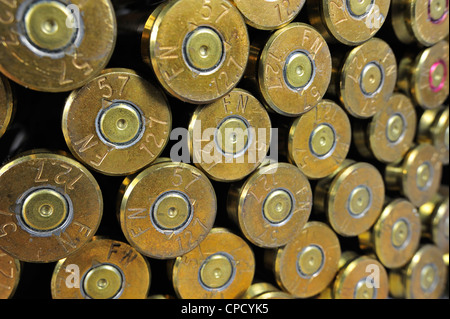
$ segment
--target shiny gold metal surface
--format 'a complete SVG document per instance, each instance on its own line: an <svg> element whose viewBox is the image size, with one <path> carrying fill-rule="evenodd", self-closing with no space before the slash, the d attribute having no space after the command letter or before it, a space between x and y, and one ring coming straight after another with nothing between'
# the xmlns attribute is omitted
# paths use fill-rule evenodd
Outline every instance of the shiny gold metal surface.
<svg viewBox="0 0 450 319"><path fill-rule="evenodd" d="M74 156L94 170L103 174L117 176L135 173L152 163L161 153L168 142L172 124L172 115L165 96L161 90L131 70L125 69L106 69L97 77L78 90L72 92L65 104L62 122L62 130L67 144Z"/></svg>
<svg viewBox="0 0 450 319"><path fill-rule="evenodd" d="M281 291L276 287L269 283L263 282L259 282L252 284L241 298L244 299L293 299L295 297L285 292Z"/></svg>
<svg viewBox="0 0 450 319"><path fill-rule="evenodd" d="M445 265L441 250L433 245L424 245L417 251L411 261L404 267L396 270L392 270L389 274L389 282L390 294L396 298L419 299L436 299L441 297L444 291L447 280L448 272L448 267Z"/></svg>
<svg viewBox="0 0 450 319"><path fill-rule="evenodd" d="M351 46L355 46L364 43L373 37L383 25L386 19L390 6L391 1L375 0L339 0L337 1L319 0L308 3L309 19L310 23L321 32L327 41L339 42Z"/></svg>
<svg viewBox="0 0 450 319"><path fill-rule="evenodd" d="M271 1L263 0L233 0L234 5L237 7L243 16L247 24L257 29L264 30L272 30L281 28L291 22L299 13L305 4L305 0L282 1L280 0Z"/></svg>
<svg viewBox="0 0 450 319"><path fill-rule="evenodd" d="M377 260L367 256L355 256L344 252L340 262L342 265L332 286L332 299L387 299L389 290L388 275L383 265Z"/></svg>
<svg viewBox="0 0 450 319"><path fill-rule="evenodd" d="M13 115L15 106L14 99L10 84L7 78L0 74L0 138L2 137L8 128L12 120Z"/></svg>
<svg viewBox="0 0 450 319"><path fill-rule="evenodd" d="M341 249L337 235L325 224L320 222L312 221L306 224L292 239L288 244L273 251L267 250L265 256L266 267L269 267L274 273L277 283L283 290L296 297L303 298L315 296L325 289L332 281L338 270L338 263L341 253Z"/></svg>
<svg viewBox="0 0 450 319"><path fill-rule="evenodd" d="M59 261L56 265L52 276L51 285L51 291L53 299L145 299L151 284L151 272L148 260L140 254L132 247L126 243L114 240L94 237L95 238L77 252Z"/></svg>
<svg viewBox="0 0 450 319"><path fill-rule="evenodd" d="M351 139L351 127L349 119L344 110L338 105L330 100L325 99L320 101L316 107L312 110L295 119L289 130L288 145L288 160L298 166L301 171L310 179L317 179L325 177L333 173L347 156L349 150Z"/></svg>
<svg viewBox="0 0 450 319"><path fill-rule="evenodd" d="M449 255L449 200L448 196L443 196L440 194L435 194L432 199L419 207L419 211L422 222L422 237L423 237L429 240L441 250L444 255Z"/></svg>
<svg viewBox="0 0 450 319"><path fill-rule="evenodd" d="M128 104L119 102L119 103L113 105L102 113L99 120L99 125L98 129L101 135L104 139L112 144L126 144L131 142L136 139L141 129L141 122L142 120L138 111Z"/></svg>
<svg viewBox="0 0 450 319"><path fill-rule="evenodd" d="M120 191L120 222L122 230L129 243L145 256L160 259L174 258L183 255L198 246L211 230L215 220L217 207L215 190L205 175L196 168L188 164L171 162L170 160L161 159L137 175L126 178L122 184Z"/></svg>
<svg viewBox="0 0 450 319"><path fill-rule="evenodd" d="M397 191L411 201L412 204L418 207L432 198L437 191L441 182L442 168L442 163L439 154L434 147L428 144L420 144L409 151L405 156L400 163L395 163L387 165L385 171L385 179L387 191Z"/></svg>
<svg viewBox="0 0 450 319"><path fill-rule="evenodd" d="M67 4L57 0L45 1L41 0L35 1L18 0L20 1L3 1L0 5L0 10L3 14L0 19L0 44L0 70L12 80L24 86L35 90L49 92L63 92L73 90L82 86L99 74L109 61L115 47L116 37L116 23L114 10L109 0L105 0L89 2L78 0L74 0Z"/></svg>
<svg viewBox="0 0 450 319"><path fill-rule="evenodd" d="M421 229L421 221L417 210L409 201L400 198L391 201L386 205L378 219L371 230L358 236L361 248L365 249L371 252L375 252L378 259L386 268L397 268L402 267L410 261L419 246Z"/></svg>
<svg viewBox="0 0 450 319"><path fill-rule="evenodd" d="M309 218L312 205L312 193L309 181L296 166L286 163L275 163L264 165L257 169L250 177L240 184L234 184L229 191L227 201L227 208L229 216L239 227L247 240L260 247L267 248L279 247L288 243L295 234L305 225Z"/></svg>
<svg viewBox="0 0 450 319"><path fill-rule="evenodd" d="M187 63L194 69L204 72L212 69L220 63L223 56L223 43L218 33L212 29L204 27L202 28L198 28L192 32L186 41L185 48L185 52Z"/></svg>
<svg viewBox="0 0 450 319"><path fill-rule="evenodd" d="M424 109L435 109L440 107L445 101L449 93L449 45L447 41L440 41L431 47L424 49L415 56L406 56L400 61L399 65L398 80L397 85L400 90L411 97L413 101Z"/></svg>
<svg viewBox="0 0 450 319"><path fill-rule="evenodd" d="M141 40L142 54L144 61L151 66L159 81L166 91L182 101L193 103L209 103L222 97L230 92L238 83L243 75L249 55L249 38L245 21L237 8L227 0L211 1L187 0L163 2L152 14L145 25Z"/></svg>
<svg viewBox="0 0 450 319"><path fill-rule="evenodd" d="M103 264L87 271L83 283L83 288L87 298L94 299L110 299L115 297L120 291L122 287L123 283L123 279L121 274L119 270L114 266L107 264Z"/></svg>
<svg viewBox="0 0 450 319"><path fill-rule="evenodd" d="M426 110L422 115L419 122L417 136L417 141L420 143L427 143L433 145L439 153L441 162L445 165L449 163L449 106L445 106L432 110Z"/></svg>
<svg viewBox="0 0 450 319"><path fill-rule="evenodd" d="M372 164L361 162L357 163L350 160L345 160L334 174L317 182L314 198L314 202L317 212L325 213L328 221L334 230L339 234L343 236L356 236L368 230L375 222L381 213L384 200L384 196L385 190L383 178L377 169Z"/></svg>
<svg viewBox="0 0 450 319"><path fill-rule="evenodd" d="M72 42L76 32L76 28L71 28L66 25L66 20L70 18L71 13L70 12L63 3L56 1L45 2L41 1L30 7L24 16L24 23L25 31L28 36L31 43L37 47L50 51L60 50L68 46Z"/></svg>
<svg viewBox="0 0 450 319"><path fill-rule="evenodd" d="M8 299L13 298L18 285L20 280L22 268L19 260L10 256L1 250L0 251L0 299Z"/></svg>
<svg viewBox="0 0 450 319"><path fill-rule="evenodd" d="M253 279L255 268L254 256L251 249L242 238L223 228L213 228L208 235L196 248L182 256L176 258L172 270L171 276L174 288L178 297L184 299L232 299L241 297L250 286Z"/></svg>
<svg viewBox="0 0 450 319"><path fill-rule="evenodd" d="M219 254L216 254L211 256L206 260L203 263L200 269L200 280L207 288L212 289L216 289L220 288L224 286L229 282L232 277L233 273L233 266L232 262L228 256L223 255Z"/></svg>
<svg viewBox="0 0 450 319"><path fill-rule="evenodd" d="M394 93L386 104L382 105L379 112L375 114L368 124L353 127L353 132L354 142L360 154L369 159L375 159L384 163L391 163L401 160L402 158L413 145L413 141L416 133L417 119L416 111L410 99L404 95L399 93Z"/></svg>
<svg viewBox="0 0 450 319"><path fill-rule="evenodd" d="M267 153L271 139L271 123L268 113L258 100L247 91L240 89L235 89L219 100L211 104L197 107L191 119L189 126L189 150L194 164L203 171L210 178L217 181L228 182L241 180L255 170L264 159Z"/></svg>
<svg viewBox="0 0 450 319"><path fill-rule="evenodd" d="M319 33L309 25L302 23L292 23L273 33L258 53L253 53L250 59L249 69L254 69L257 74L250 74L250 77L255 76L257 80L259 90L262 96L262 101L271 110L285 116L295 117L306 112L316 106L327 90L331 76L331 57L327 43Z"/></svg>
<svg viewBox="0 0 450 319"><path fill-rule="evenodd" d="M28 194L24 199L20 213L20 216L27 227L37 231L44 231L44 232L53 230L61 226L67 218L69 211L68 203L64 197L58 192L51 189L39 189Z"/></svg>
<svg viewBox="0 0 450 319"><path fill-rule="evenodd" d="M401 0L399 1L392 1L392 24L396 35L399 40L406 44L410 44L417 42L425 46L430 46L444 39L448 36L449 28L449 3L445 0Z"/></svg>
<svg viewBox="0 0 450 319"><path fill-rule="evenodd" d="M360 118L369 118L375 115L389 99L393 93L397 78L397 62L393 51L387 42L378 38L374 38L358 46L353 49L347 54L343 65L333 65L334 68L340 68L340 73L337 80L331 83L339 87L333 90L338 93L340 99L344 107L353 117Z"/></svg>
<svg viewBox="0 0 450 319"><path fill-rule="evenodd" d="M50 262L58 260L76 252L88 242L96 232L101 220L103 208L102 194L98 184L90 172L78 162L66 156L47 152L36 152L20 156L3 166L0 170L0 183L1 187L0 196L0 243L3 250L18 259L27 262Z"/></svg>

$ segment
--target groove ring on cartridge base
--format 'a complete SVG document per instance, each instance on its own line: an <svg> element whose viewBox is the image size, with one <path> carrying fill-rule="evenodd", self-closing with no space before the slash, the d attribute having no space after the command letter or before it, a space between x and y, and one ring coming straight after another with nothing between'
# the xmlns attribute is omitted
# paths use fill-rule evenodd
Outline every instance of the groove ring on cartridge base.
<svg viewBox="0 0 450 319"><path fill-rule="evenodd" d="M16 212L18 223L23 229L33 236L42 237L48 237L61 233L72 222L73 216L73 207L70 198L65 194L63 194L51 186L45 186L32 188L26 191L17 201Z"/></svg>
<svg viewBox="0 0 450 319"><path fill-rule="evenodd" d="M19 26L22 30L21 40L24 45L36 54L42 57L49 57L55 59L59 59L70 53L82 43L84 32L84 27L81 15L72 14L69 8L61 2L52 0L54 1L46 1L24 2L17 10L18 21L22 21ZM70 28L67 26L69 21L74 25Z"/></svg>
<svg viewBox="0 0 450 319"><path fill-rule="evenodd" d="M153 224L155 225L157 229L166 230L170 230L178 233L188 226L193 216L192 212L193 208L187 195L180 191L169 191L159 196L155 202L151 209L151 215Z"/></svg>
<svg viewBox="0 0 450 319"><path fill-rule="evenodd" d="M121 269L111 264L104 263L89 269L84 275L81 281L81 293L88 299L116 299L120 297L123 291L124 285L124 275Z"/></svg>

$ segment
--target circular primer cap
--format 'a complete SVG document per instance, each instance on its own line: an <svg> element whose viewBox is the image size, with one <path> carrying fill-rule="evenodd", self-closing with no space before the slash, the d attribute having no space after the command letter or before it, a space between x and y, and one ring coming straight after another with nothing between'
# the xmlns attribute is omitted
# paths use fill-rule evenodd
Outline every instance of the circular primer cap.
<svg viewBox="0 0 450 319"><path fill-rule="evenodd" d="M442 172L442 163L439 159L439 154L433 146L426 144L421 144L408 152L404 159L402 167L402 192L411 202L411 203L417 207L430 200L437 191L440 184Z"/></svg>
<svg viewBox="0 0 450 319"><path fill-rule="evenodd" d="M441 297L445 288L448 271L443 259L443 254L436 246L430 245L425 245L417 251L410 263L407 266L404 280L405 286L405 297L409 299L436 299Z"/></svg>
<svg viewBox="0 0 450 319"><path fill-rule="evenodd" d="M242 238L223 228L213 228L205 239L196 248L180 257L176 258L173 268L172 277L173 286L178 297L185 299L224 299L237 298L241 297L250 286L253 279L255 268L255 262L253 253L251 249Z"/></svg>
<svg viewBox="0 0 450 319"><path fill-rule="evenodd" d="M383 25L387 17L390 5L390 1L376 0L347 0L338 2L334 2L326 0L320 0L316 2L315 6L319 7L319 13L311 10L314 15L320 14L320 21L316 18L310 22L314 25L318 23L323 24L328 34L334 39L346 45L354 46L365 42L374 36Z"/></svg>
<svg viewBox="0 0 450 319"><path fill-rule="evenodd" d="M395 93L373 118L369 126L369 142L371 151L376 159L385 163L391 163L400 160L408 151L412 145L415 136L417 116L413 104L409 98L402 94Z"/></svg>
<svg viewBox="0 0 450 319"><path fill-rule="evenodd" d="M372 164L360 162L361 163L355 163L342 169L333 179L330 185L329 197L326 204L327 216L332 228L339 234L343 236L356 236L368 230L375 222L378 218L382 210L385 190L383 178L377 169Z"/></svg>
<svg viewBox="0 0 450 319"><path fill-rule="evenodd" d="M385 267L390 268L398 268L403 266L410 261L419 246L421 230L421 224L420 217L416 209L409 201L402 199L398 199L393 201L386 206L377 222L375 223L373 232L374 238L375 249L377 256Z"/></svg>
<svg viewBox="0 0 450 319"><path fill-rule="evenodd" d="M393 51L389 45L382 39L374 38L354 48L348 54L341 72L340 85L340 98L345 108L353 117L360 118L369 118L375 115L385 104L389 99L393 93L397 78L397 62Z"/></svg>
<svg viewBox="0 0 450 319"><path fill-rule="evenodd" d="M306 224L310 215L312 204L312 195L310 183L306 177L296 166L286 163L274 163L260 168L247 179L241 189L238 206L238 220L240 228L247 239L257 246L268 248L273 248L286 245L292 238L293 235Z"/></svg>
<svg viewBox="0 0 450 319"><path fill-rule="evenodd" d="M179 1L170 1L161 5L156 16L150 16L143 31L141 46L144 60L151 65L153 70L161 85L173 96L183 101L191 103L210 103L224 96L236 87L243 75L246 67L249 55L249 37L244 19L237 8L227 0L218 0L205 3L195 0L181 0Z"/></svg>
<svg viewBox="0 0 450 319"><path fill-rule="evenodd" d="M339 241L335 233L327 225L320 222L308 222L305 226L285 247L278 249L276 256L274 268L277 282L283 289L294 296L302 298L311 297L319 293L327 287L332 281L338 270L338 264L341 253Z"/></svg>
<svg viewBox="0 0 450 319"><path fill-rule="evenodd" d="M293 163L310 179L318 179L328 176L334 172L344 160L347 156L350 147L351 137L351 126L350 121L345 111L337 104L329 100L321 100L313 110L304 114L295 120L290 128L288 140L288 151L289 161Z"/></svg>
<svg viewBox="0 0 450 319"><path fill-rule="evenodd" d="M109 0L87 1L80 0L64 1L51 0L45 1L35 1L19 0L17 1L3 1L0 5L0 11L3 15L0 19L0 33L3 39L3 44L0 48L0 71L12 80L23 86L34 90L46 92L67 92L81 87L100 73L108 63L115 47L117 30L114 8Z"/></svg>
<svg viewBox="0 0 450 319"><path fill-rule="evenodd" d="M346 264L338 273L334 282L332 294L335 299L387 299L389 290L388 277L386 270L382 264L375 259L365 256L360 256Z"/></svg>
<svg viewBox="0 0 450 319"><path fill-rule="evenodd" d="M315 107L325 94L331 79L332 65L330 52L327 43L317 30L305 23L292 23L274 32L261 50L257 73L259 87L264 103L273 111L284 116L295 117L305 113Z"/></svg>

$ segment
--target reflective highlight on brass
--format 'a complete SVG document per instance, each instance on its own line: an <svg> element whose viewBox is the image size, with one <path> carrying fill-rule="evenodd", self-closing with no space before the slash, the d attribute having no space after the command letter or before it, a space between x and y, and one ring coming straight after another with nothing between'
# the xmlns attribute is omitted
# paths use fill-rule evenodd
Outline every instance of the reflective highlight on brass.
<svg viewBox="0 0 450 319"><path fill-rule="evenodd" d="M200 27L187 35L187 40L185 40L185 54L189 65L200 72L208 71L213 69L218 66L222 59L224 46L220 37L213 29L206 27Z"/></svg>
<svg viewBox="0 0 450 319"><path fill-rule="evenodd" d="M213 289L217 289L225 286L231 279L234 271L232 261L230 261L229 257L219 253L211 256L206 259L202 264L200 268L200 281L208 288Z"/></svg>
<svg viewBox="0 0 450 319"><path fill-rule="evenodd" d="M311 277L315 275L320 271L323 266L324 262L324 253L320 247L314 245L310 245L305 248L299 253L298 262L298 269L303 276L307 277Z"/></svg>
<svg viewBox="0 0 450 319"><path fill-rule="evenodd" d="M244 151L248 146L249 136L250 138L249 126L243 118L230 116L225 118L223 122L218 126L217 131L217 136L219 149L224 153L228 154L232 154L234 157Z"/></svg>
<svg viewBox="0 0 450 319"><path fill-rule="evenodd" d="M288 145L288 158L290 162L296 165L308 178L315 179L326 177L335 171L347 156L349 150L351 139L351 127L349 119L345 111L338 105L330 100L325 99L320 101L316 107L312 110L295 119L289 130Z"/></svg>
<svg viewBox="0 0 450 319"><path fill-rule="evenodd" d="M248 240L259 247L268 248L280 247L288 243L295 234L305 225L309 218L312 205L312 193L310 184L306 176L294 165L280 162L268 164L264 163L243 182L234 184L230 188L227 199L227 209L229 217L233 220Z"/></svg>
<svg viewBox="0 0 450 319"><path fill-rule="evenodd" d="M386 133L388 140L392 143L397 143L404 133L406 125L404 124L406 124L402 116L398 114L394 114L396 115L391 116L387 122Z"/></svg>
<svg viewBox="0 0 450 319"><path fill-rule="evenodd" d="M366 231L375 223L381 212L384 199L384 182L382 177L378 170L371 164L362 162L358 163L346 160L334 174L318 182L316 187L314 201L317 212L322 212L326 214L328 222L337 233L343 236L356 236Z"/></svg>
<svg viewBox="0 0 450 319"><path fill-rule="evenodd" d="M431 167L429 162L424 162L424 163L420 165L417 169L416 176L416 183L419 189L424 190L425 190L429 187L433 177L433 168Z"/></svg>
<svg viewBox="0 0 450 319"><path fill-rule="evenodd" d="M165 1L156 9L146 22L141 39L141 49L143 60L150 65L161 85L173 96L185 102L206 104L214 101L229 93L240 81L246 67L249 54L249 37L244 19L237 8L227 0L212 1L204 2L195 0Z"/></svg>
<svg viewBox="0 0 450 319"><path fill-rule="evenodd" d="M175 191L166 193L159 197L159 198L154 205L153 212L153 216L156 226L162 228L160 229L174 230L178 229L184 225L190 218L191 210L191 205L184 195Z"/></svg>
<svg viewBox="0 0 450 319"><path fill-rule="evenodd" d="M1 277L0 292L0 299L9 299L13 298L20 280L22 270L20 261L17 259L12 257L1 250L0 251L0 272L5 275Z"/></svg>
<svg viewBox="0 0 450 319"><path fill-rule="evenodd" d="M294 296L300 298L305 298L314 296L324 290L332 281L338 270L338 263L341 253L339 241L335 233L326 225L320 222L312 221L306 224L304 228L297 233L287 245L274 251L266 251L265 256L266 267L273 271L278 285L285 291Z"/></svg>
<svg viewBox="0 0 450 319"><path fill-rule="evenodd" d="M0 243L3 250L21 261L44 263L56 261L78 251L93 237L99 226L103 211L103 200L101 191L97 182L90 172L78 162L64 155L42 151L33 151L26 154L20 155L0 169L0 183L1 187L0 196L0 224L4 226L5 231L0 238Z"/></svg>
<svg viewBox="0 0 450 319"><path fill-rule="evenodd" d="M411 261L404 267L396 270L392 270L389 274L389 282L390 294L396 298L419 299L436 299L441 297L444 291L448 273L448 269L444 262L441 251L435 245L423 245L415 254Z"/></svg>
<svg viewBox="0 0 450 319"><path fill-rule="evenodd" d="M131 246L123 242L100 237L96 237L77 252L58 262L54 269L51 282L51 293L53 299L146 299L152 281L150 265L147 259L140 254ZM74 286L72 277L74 273L74 266L79 270L80 280L79 285Z"/></svg>
<svg viewBox="0 0 450 319"><path fill-rule="evenodd" d="M271 139L271 122L268 113L258 100L247 91L240 89L235 89L219 100L211 104L198 106L191 118L189 125L189 149L193 163L205 173L212 180L224 182L231 182L241 180L255 170L265 158L268 151Z"/></svg>
<svg viewBox="0 0 450 319"><path fill-rule="evenodd" d="M397 268L402 267L409 262L418 248L421 237L421 220L417 210L407 199L399 198L390 201L384 208L380 216L370 231L363 233L359 235L359 241L361 248L366 250L368 253L374 252L381 263L387 268Z"/></svg>
<svg viewBox="0 0 450 319"><path fill-rule="evenodd" d="M0 74L0 139L4 134L10 125L14 112L15 104L10 84L7 78Z"/></svg>
<svg viewBox="0 0 450 319"><path fill-rule="evenodd" d="M334 65L333 67L341 69L338 77L331 85L339 86L333 90L337 93L344 107L353 117L360 118L369 118L375 115L389 99L393 93L397 78L397 62L393 51L387 42L378 38L374 38L350 50L346 56L343 66Z"/></svg>
<svg viewBox="0 0 450 319"><path fill-rule="evenodd" d="M247 24L257 29L264 30L272 30L281 28L291 22L299 13L305 4L305 0L277 1L255 0L233 0L234 3L244 17Z"/></svg>
<svg viewBox="0 0 450 319"><path fill-rule="evenodd" d="M402 220L398 220L393 226L391 240L394 247L399 248L403 246L407 241L407 240L410 236L411 231L409 225L406 221Z"/></svg>
<svg viewBox="0 0 450 319"><path fill-rule="evenodd" d="M74 156L94 170L105 175L116 176L122 176L135 173L149 165L161 154L168 142L172 124L172 114L164 93L156 86L147 81L133 70L125 69L105 69L100 75L78 90L72 92L66 101L62 121L62 130L67 145Z"/></svg>
<svg viewBox="0 0 450 319"><path fill-rule="evenodd" d="M352 215L363 215L371 205L372 198L371 191L367 187L363 186L357 186L351 193L349 197L348 203L348 207L349 211Z"/></svg>
<svg viewBox="0 0 450 319"><path fill-rule="evenodd" d="M420 144L409 151L400 163L394 163L386 166L385 175L386 188L390 191L395 191L401 194L411 201L411 203L417 207L423 204L432 198L437 191L441 182L442 168L442 163L440 160L439 154L434 147L428 144Z"/></svg>
<svg viewBox="0 0 450 319"><path fill-rule="evenodd" d="M159 259L166 259L178 257L190 251L199 245L211 229L215 220L217 207L215 191L211 183L203 173L193 166L188 164L172 162L165 158L159 158L156 163L150 166L135 176L130 176L123 181L119 193L120 206L119 211L119 216L121 228L128 242L143 255Z"/></svg>
<svg viewBox="0 0 450 319"><path fill-rule="evenodd" d="M313 76L314 66L311 60L308 55L302 52L293 52L286 62L284 70L285 82L294 89L303 88L309 83Z"/></svg>
<svg viewBox="0 0 450 319"><path fill-rule="evenodd" d="M246 292L242 297L242 299L294 299L294 296L279 290L279 289L271 284L263 282L258 282L251 285Z"/></svg>
<svg viewBox="0 0 450 319"><path fill-rule="evenodd" d="M292 208L293 204L292 202L291 195L287 191L283 190L275 190L269 194L265 200L263 208L263 213L264 217L268 219L271 223L276 224L281 222L285 220L292 212Z"/></svg>
<svg viewBox="0 0 450 319"><path fill-rule="evenodd" d="M341 267L332 286L332 299L387 299L389 290L388 279L388 275L385 268L377 260L367 256L358 256L352 253L344 252L341 258ZM372 272L377 272L377 278L375 283L373 276L371 277Z"/></svg>
<svg viewBox="0 0 450 319"><path fill-rule="evenodd" d="M373 0L348 0L347 3L347 7L351 15L358 17L360 17L368 13L371 8L371 4L372 6L374 2Z"/></svg>
<svg viewBox="0 0 450 319"><path fill-rule="evenodd" d="M120 271L114 266L108 264L104 264L93 268L88 271L85 276L82 283L84 291L87 297L91 299L113 299L121 290L123 283L123 279Z"/></svg>
<svg viewBox="0 0 450 319"><path fill-rule="evenodd" d="M449 92L449 45L447 41L440 41L432 46L422 50L416 56L407 55L399 62L399 69L398 88L406 94L418 105L424 109L434 109L438 108L444 103L448 96Z"/></svg>
<svg viewBox="0 0 450 319"><path fill-rule="evenodd" d="M445 0L403 0L399 1L392 1L392 22L395 34L400 41L406 44L417 42L425 46L431 46L444 39L448 36L449 22L448 11L449 13L449 3Z"/></svg>
<svg viewBox="0 0 450 319"><path fill-rule="evenodd" d="M255 268L255 264L253 252L243 239L224 228L213 228L205 239L196 248L182 256L176 258L170 274L174 288L178 298L187 299L225 299L240 298L250 286L253 279Z"/></svg>
<svg viewBox="0 0 450 319"><path fill-rule="evenodd" d="M330 82L331 74L331 55L326 41L314 28L304 23L292 23L273 33L258 53L258 57L252 56L250 60L255 64L255 74L257 81L260 93L262 94L263 102L271 110L284 116L295 117L300 115L315 107L324 95Z"/></svg>
<svg viewBox="0 0 450 319"><path fill-rule="evenodd" d="M338 42L351 46L355 46L364 43L373 37L383 25L386 19L389 9L391 1L373 0L349 0L337 2L333 2L325 0L320 0L316 1L312 1L308 7L310 23L321 32L327 41Z"/></svg>
<svg viewBox="0 0 450 319"><path fill-rule="evenodd" d="M51 1L47 2L41 1L30 7L25 14L24 18L25 30L32 44L42 49L50 51L58 51L70 45L73 41L77 31L77 28L68 28L66 22L71 16L70 11L61 3L57 1Z"/></svg>
<svg viewBox="0 0 450 319"><path fill-rule="evenodd" d="M449 106L444 106L433 110L426 110L421 116L418 127L417 141L420 143L427 143L433 145L440 154L440 159L444 165L449 163Z"/></svg>
<svg viewBox="0 0 450 319"><path fill-rule="evenodd" d="M334 131L330 126L325 124L322 124L315 128L311 135L311 139L310 146L313 153L318 157L325 156L336 146L336 137Z"/></svg>
<svg viewBox="0 0 450 319"><path fill-rule="evenodd" d="M67 92L81 87L100 73L108 63L114 50L116 42L117 29L114 8L109 0L87 2L80 0L73 0L68 3L55 0L39 0L33 1L19 0L0 3L0 10L3 14L0 20L0 34L2 34L2 44L0 48L0 71L13 81L23 86L34 90L46 92Z"/></svg>
<svg viewBox="0 0 450 319"><path fill-rule="evenodd" d="M435 194L432 199L419 207L419 211L422 222L422 237L430 241L440 249L444 255L448 256L449 252L449 198L440 194Z"/></svg>
<svg viewBox="0 0 450 319"><path fill-rule="evenodd" d="M102 137L112 144L127 144L136 139L143 126L141 115L132 105L123 102L121 103L113 104L101 114L99 121L99 129Z"/></svg>
<svg viewBox="0 0 450 319"><path fill-rule="evenodd" d="M365 157L371 159L375 158L377 160L384 163L391 163L400 160L408 151L412 147L414 138L416 133L417 121L416 111L410 99L404 95L399 93L394 93L389 99L387 103L382 105L380 111L374 115L368 124L356 125L353 128L354 143L359 153Z"/></svg>
<svg viewBox="0 0 450 319"><path fill-rule="evenodd" d="M375 63L371 62L364 67L361 74L361 88L363 92L369 96L374 94L378 91L382 84L384 80L384 75L382 70L380 66Z"/></svg>
<svg viewBox="0 0 450 319"><path fill-rule="evenodd" d="M66 219L69 213L68 203L64 197L58 192L51 189L39 189L34 191L25 198L22 205L21 213L21 217L24 221L27 227L29 227L34 230L41 231L51 231L61 226Z"/></svg>

